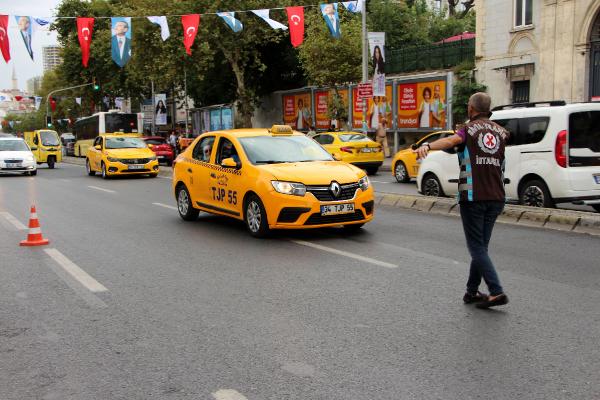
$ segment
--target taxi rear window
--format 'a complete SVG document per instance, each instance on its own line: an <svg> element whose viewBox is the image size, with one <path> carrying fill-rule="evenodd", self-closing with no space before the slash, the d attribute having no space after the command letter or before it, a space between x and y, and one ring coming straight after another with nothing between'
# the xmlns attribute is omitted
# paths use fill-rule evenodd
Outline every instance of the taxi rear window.
<svg viewBox="0 0 600 400"><path fill-rule="evenodd" d="M344 135L339 135L340 140L344 142L368 142L372 141L368 136L361 134L342 134Z"/></svg>

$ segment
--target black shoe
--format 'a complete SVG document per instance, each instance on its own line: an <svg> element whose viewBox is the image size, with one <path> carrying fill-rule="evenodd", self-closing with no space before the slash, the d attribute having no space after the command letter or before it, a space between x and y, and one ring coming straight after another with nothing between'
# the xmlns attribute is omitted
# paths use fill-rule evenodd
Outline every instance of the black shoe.
<svg viewBox="0 0 600 400"><path fill-rule="evenodd" d="M484 293L478 292L475 293L477 294L471 294L467 292L463 297L463 302L466 304L478 303L489 300L488 299L488 295Z"/></svg>
<svg viewBox="0 0 600 400"><path fill-rule="evenodd" d="M486 309L492 307L504 305L509 303L509 300L507 296L503 293L502 294L495 296L493 299L489 298L485 301L481 302L478 304L476 304L476 307L482 309Z"/></svg>

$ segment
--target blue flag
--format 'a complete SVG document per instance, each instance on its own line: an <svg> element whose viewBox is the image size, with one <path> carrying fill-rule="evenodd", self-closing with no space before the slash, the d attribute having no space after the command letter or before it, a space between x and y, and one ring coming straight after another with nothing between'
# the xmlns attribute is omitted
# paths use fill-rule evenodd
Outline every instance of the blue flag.
<svg viewBox="0 0 600 400"><path fill-rule="evenodd" d="M217 15L222 18L229 27L235 32L240 32L243 28L243 24L239 20L234 17L235 12L218 12Z"/></svg>

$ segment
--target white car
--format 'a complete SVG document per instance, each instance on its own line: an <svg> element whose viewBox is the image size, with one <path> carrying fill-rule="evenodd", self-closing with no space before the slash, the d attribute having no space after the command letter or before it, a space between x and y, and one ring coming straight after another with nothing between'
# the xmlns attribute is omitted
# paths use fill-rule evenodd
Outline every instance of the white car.
<svg viewBox="0 0 600 400"><path fill-rule="evenodd" d="M511 134L505 153L506 160L505 185L507 200L517 201L521 204L540 207L553 207L558 203L588 204L600 213L600 103L588 103L566 104L560 101L555 102L535 103L496 107L493 111L492 120L506 128ZM433 196L455 196L458 190L459 165L457 155L442 151L431 153L421 164L417 178L417 188L420 193Z"/></svg>
<svg viewBox="0 0 600 400"><path fill-rule="evenodd" d="M31 150L27 144L23 139L15 137L0 137L0 172L5 173L7 172L12 173L17 172L32 175L37 175L37 166L35 158Z"/></svg>

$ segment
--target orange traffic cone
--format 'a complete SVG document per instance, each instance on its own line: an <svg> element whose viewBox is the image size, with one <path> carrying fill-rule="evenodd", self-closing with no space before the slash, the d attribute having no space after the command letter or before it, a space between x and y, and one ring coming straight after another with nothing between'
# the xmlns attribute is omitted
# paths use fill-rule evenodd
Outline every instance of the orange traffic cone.
<svg viewBox="0 0 600 400"><path fill-rule="evenodd" d="M40 226L37 215L35 206L32 206L30 213L29 228L29 232L26 240L20 242L20 246L39 246L49 244L49 240L43 238Z"/></svg>

